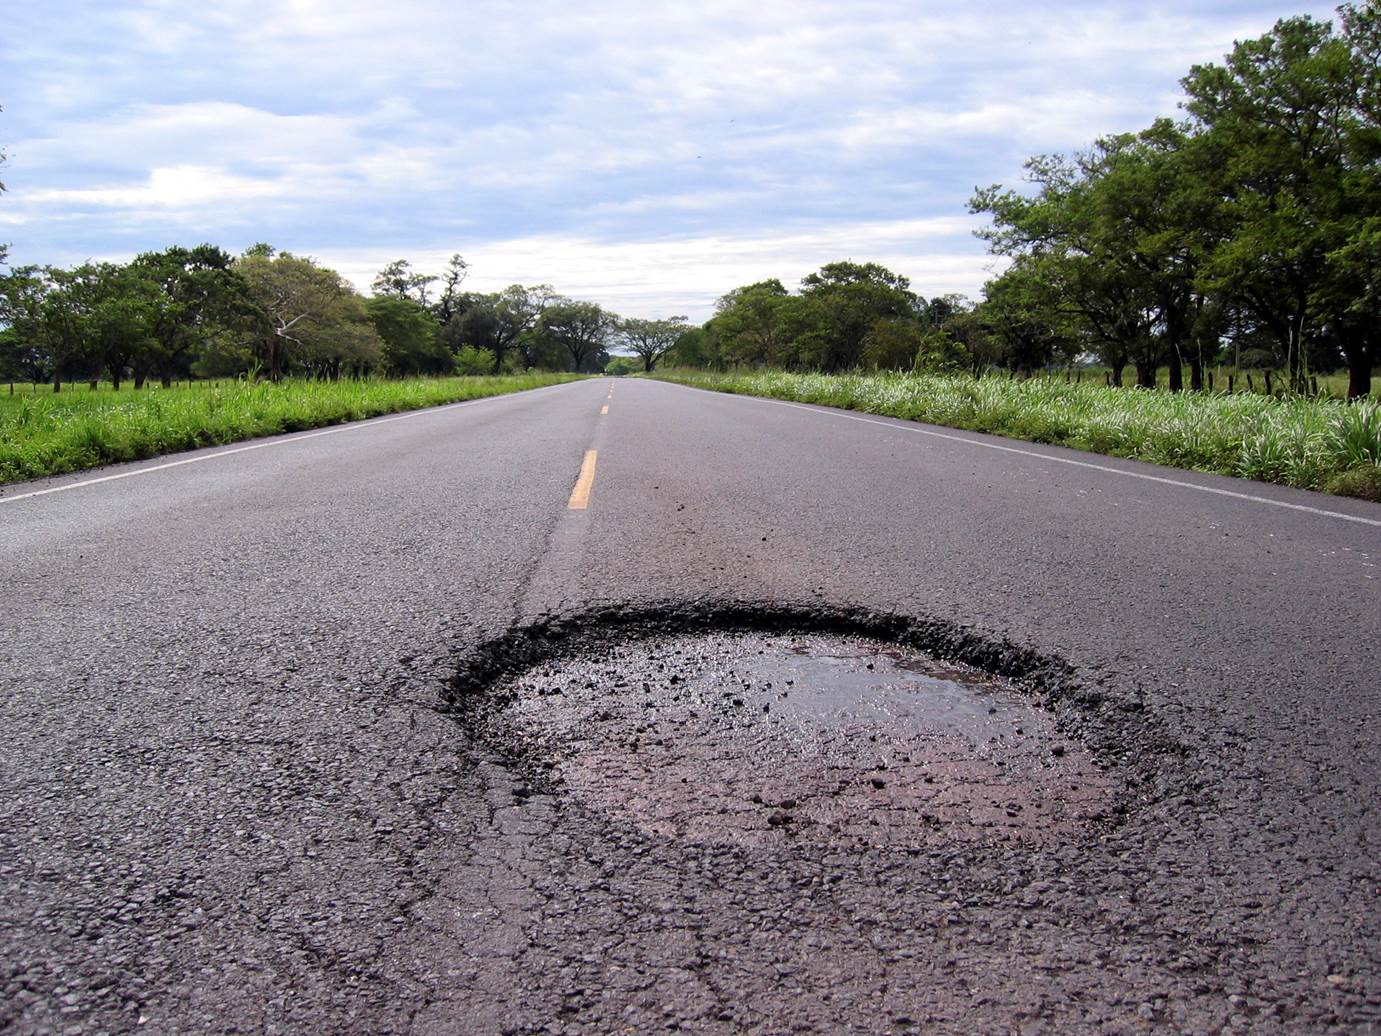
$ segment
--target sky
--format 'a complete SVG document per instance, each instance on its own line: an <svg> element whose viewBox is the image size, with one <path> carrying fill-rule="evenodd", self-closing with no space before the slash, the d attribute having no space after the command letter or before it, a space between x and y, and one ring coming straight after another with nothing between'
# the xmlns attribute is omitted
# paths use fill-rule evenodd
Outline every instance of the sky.
<svg viewBox="0 0 1381 1036"><path fill-rule="evenodd" d="M1333 17L1331 4L1254 2L972 3L773 0L680 3L361 0L227 0L76 3L48 0L14 6L0 42L0 143L9 158L0 169L0 242L10 242L10 262L66 265L209 241L237 253L257 241L318 259L365 290L383 264L404 257L422 272L439 272L455 251L471 264L466 288L491 292L511 283L544 284L631 316L707 318L722 293L773 276L791 288L826 261L877 261L906 276L924 297L956 292L976 297L997 267L973 232L985 222L965 209L976 186L1019 184L1026 157L1074 150L1178 112L1180 79L1194 63L1220 60L1235 40L1263 35L1280 16Z"/></svg>

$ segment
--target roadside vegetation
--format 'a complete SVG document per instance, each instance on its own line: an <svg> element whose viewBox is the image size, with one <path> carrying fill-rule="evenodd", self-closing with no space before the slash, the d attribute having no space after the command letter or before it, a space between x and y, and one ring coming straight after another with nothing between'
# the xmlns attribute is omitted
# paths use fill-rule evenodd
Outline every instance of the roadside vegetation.
<svg viewBox="0 0 1381 1036"><path fill-rule="evenodd" d="M1339 7L1337 25L1305 16L1283 19L1265 37L1239 42L1221 64L1196 65L1182 81L1186 119L1160 119L1141 132L1101 138L1082 154L1033 156L1020 186L993 185L975 192L969 209L991 220L980 233L1001 265L976 302L957 295L921 296L905 277L873 262L835 262L805 277L795 292L775 278L736 288L720 298L713 318L678 342L671 364L721 370L741 365L833 373L854 370L1031 374L1100 365L1110 385L1155 388L1164 373L1164 389L1360 397L1372 394L1381 343L1381 9L1373 3ZM1134 396L1131 409L1150 406Z"/></svg>
<svg viewBox="0 0 1381 1036"><path fill-rule="evenodd" d="M1345 401L1246 394L1130 392L1095 384L1066 383L1049 377L1014 380L953 374L899 373L826 374L771 371L719 372L680 369L660 371L653 377L702 388L831 406L1192 469L1381 501L1381 402L1374 400Z"/></svg>
<svg viewBox="0 0 1381 1036"><path fill-rule="evenodd" d="M1221 64L1196 65L1182 81L1186 119L1159 119L1144 131L1099 139L1084 153L1030 158L1025 185L977 190L969 209L992 221L979 233L1003 265L976 302L957 295L922 296L903 275L872 262L831 262L790 290L777 278L742 286L720 297L713 318L681 335L658 376L699 387L810 402L1375 500L1381 498L1381 411L1375 374L1381 357L1381 9L1368 4L1340 6L1337 25L1305 16L1283 19L1264 37L1237 43Z"/></svg>
<svg viewBox="0 0 1381 1036"><path fill-rule="evenodd" d="M369 297L317 262L260 244L236 257L205 243L144 254L127 263L89 263L69 269L27 265L0 275L0 380L0 465L1 483L547 385L605 370L619 345L634 355L618 362L649 370L686 330L686 319L624 319L593 302L569 299L545 285L514 285L491 294L462 291L469 265L457 253L441 275L417 272L406 259L390 263L376 276Z"/></svg>
<svg viewBox="0 0 1381 1036"><path fill-rule="evenodd" d="M274 382L291 377L337 380L342 378L513 374L536 370L590 373L603 371L616 349L623 348L649 371L688 327L684 316L664 319L623 318L595 303L562 296L549 285L512 285L494 294L464 291L469 264L457 253L441 274L420 273L406 260L392 261L378 273L367 298L335 272L310 259L258 243L236 257L210 243L141 254L128 263L86 263L76 267L17 266L0 276L0 383L48 385L55 394L81 383L143 386L230 377Z"/></svg>
<svg viewBox="0 0 1381 1036"><path fill-rule="evenodd" d="M167 389L100 388L94 391L0 394L0 484L70 472L102 465L322 426L561 383L580 376L566 373L534 373L507 376L316 381L305 380L208 382Z"/></svg>

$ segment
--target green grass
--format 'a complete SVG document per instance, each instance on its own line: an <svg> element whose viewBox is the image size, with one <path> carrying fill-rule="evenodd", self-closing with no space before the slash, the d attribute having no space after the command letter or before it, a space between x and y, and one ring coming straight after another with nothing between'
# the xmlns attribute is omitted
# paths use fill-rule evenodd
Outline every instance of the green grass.
<svg viewBox="0 0 1381 1036"><path fill-rule="evenodd" d="M806 402L1069 447L1109 455L1381 501L1381 402L1373 399L1351 403L1328 399L1276 398L1254 394L1218 395L1107 388L1097 383L1068 384L1048 377L1019 381L964 376L884 373L835 375L674 370L657 372L654 377L707 389Z"/></svg>
<svg viewBox="0 0 1381 1036"><path fill-rule="evenodd" d="M1254 392L1265 394L1266 384L1264 372L1258 369L1238 369L1230 366L1214 365L1205 369L1205 382L1212 380L1214 390L1225 393L1230 385L1235 393ZM1342 399L1346 398L1349 382L1348 372L1344 371L1316 372L1309 375L1311 386L1316 386L1318 394ZM1046 376L1063 381L1067 379L1096 384L1106 384L1109 377L1109 368L1094 366L1085 368L1077 368L1067 373L1053 373ZM1288 383L1282 372L1277 371L1273 373L1272 387L1274 392L1283 393ZM1157 369L1156 386L1168 390L1170 370L1166 366ZM1124 387L1130 387L1136 384L1136 371L1130 366L1123 369ZM1381 373L1371 377L1370 394L1381 399ZM1183 383L1186 388L1190 385L1190 372L1187 366L1183 370Z"/></svg>
<svg viewBox="0 0 1381 1036"><path fill-rule="evenodd" d="M61 394L22 392L0 395L0 484L209 446L561 383L579 377L567 374L528 374L515 376L348 380L329 382L297 380L275 384L234 382L200 383L169 389L96 389L72 386Z"/></svg>

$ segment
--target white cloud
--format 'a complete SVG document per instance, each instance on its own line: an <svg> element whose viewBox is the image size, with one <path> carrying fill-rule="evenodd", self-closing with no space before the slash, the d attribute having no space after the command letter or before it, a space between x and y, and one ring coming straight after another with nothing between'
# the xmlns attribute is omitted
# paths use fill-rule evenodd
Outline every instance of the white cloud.
<svg viewBox="0 0 1381 1036"><path fill-rule="evenodd" d="M741 285L775 277L793 289L802 277L829 262L847 258L878 262L911 278L913 289L928 297L953 292L975 296L989 275L990 258L967 244L970 232L979 222L969 217L944 218L803 227L782 233L722 234L612 242L574 235L536 235L480 243L464 251L472 272L466 288L492 292L512 283L551 283L565 295L596 300L625 315L658 317L679 313L700 321L708 318L719 295ZM314 253L365 292L380 268L403 254L386 250L335 250L320 247ZM405 255L416 269L439 273L452 253L440 250L413 250Z"/></svg>
<svg viewBox="0 0 1381 1036"><path fill-rule="evenodd" d="M281 182L234 176L206 166L180 165L153 169L145 183L129 186L43 190L31 192L24 197L27 202L42 206L86 207L95 206L140 210L204 208L213 205L217 207L279 196L286 190Z"/></svg>
<svg viewBox="0 0 1381 1036"><path fill-rule="evenodd" d="M10 77L0 131L10 154L0 212L17 261L52 262L163 247L186 233L236 248L260 239L339 262L365 286L381 263L404 254L437 267L457 248L472 259L476 283L542 282L637 313L706 312L718 293L770 275L790 281L834 258L875 259L911 276L922 293L977 290L988 260L962 204L976 184L1012 181L1028 153L1071 150L1174 111L1178 77L1300 7L1282 0L1247 4L998 3L958 8L937 1L703 0L691 6L603 0L547 7L494 0L452 5L410 0L203 0L138 0L105 6L49 0L19 7L2 44Z"/></svg>

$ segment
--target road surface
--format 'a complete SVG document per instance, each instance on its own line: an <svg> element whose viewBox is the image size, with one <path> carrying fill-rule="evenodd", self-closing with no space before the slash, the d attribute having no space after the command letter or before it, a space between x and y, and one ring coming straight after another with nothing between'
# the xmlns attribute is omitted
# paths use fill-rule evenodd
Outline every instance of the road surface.
<svg viewBox="0 0 1381 1036"><path fill-rule="evenodd" d="M0 1030L17 1033L180 1032L1310 1032L1381 1032L1378 777L1381 773L1381 506L858 415L638 381L600 379L7 488L0 495ZM1079 694L1057 705L1126 785L1125 815L1082 836L1027 846L933 845L916 850L732 846L659 838L525 781L447 712L447 682L476 646L543 616L710 600L773 608L891 612L1063 661Z"/></svg>

